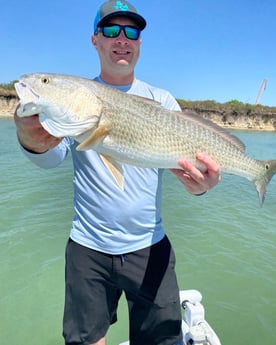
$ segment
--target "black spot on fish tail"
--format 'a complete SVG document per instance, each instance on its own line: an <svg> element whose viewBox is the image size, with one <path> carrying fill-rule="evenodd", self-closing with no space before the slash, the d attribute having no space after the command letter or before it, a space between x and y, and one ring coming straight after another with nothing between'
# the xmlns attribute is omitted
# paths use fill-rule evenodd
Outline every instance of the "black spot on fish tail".
<svg viewBox="0 0 276 345"><path fill-rule="evenodd" d="M259 161L264 167L264 173L260 178L256 179L254 183L258 193L260 204L262 206L264 202L266 193L266 190L269 183L272 178L276 173L276 160L267 160L265 161Z"/></svg>

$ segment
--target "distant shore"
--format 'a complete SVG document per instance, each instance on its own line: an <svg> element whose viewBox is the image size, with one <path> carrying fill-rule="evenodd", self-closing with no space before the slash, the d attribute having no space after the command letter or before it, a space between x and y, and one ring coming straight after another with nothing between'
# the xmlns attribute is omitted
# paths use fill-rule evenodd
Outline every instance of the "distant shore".
<svg viewBox="0 0 276 345"><path fill-rule="evenodd" d="M235 101L231 101L226 103L218 103L214 101L188 101L180 99L178 101L183 111L195 111L198 115L210 120L225 128L234 129L249 130L272 131L276 131L276 107L269 107L258 105L256 106ZM12 118L18 103L18 98L14 90L6 90L0 89L0 118Z"/></svg>
<svg viewBox="0 0 276 345"><path fill-rule="evenodd" d="M5 118L12 117L14 113L19 100L14 90L6 90L2 88L0 88L0 118Z"/></svg>
<svg viewBox="0 0 276 345"><path fill-rule="evenodd" d="M259 105L245 104L235 100L225 103L218 103L214 101L192 101L178 100L181 107L182 111L186 111L190 110L205 118L210 120L222 127L232 129L248 130L271 131L276 131L276 107L270 107Z"/></svg>

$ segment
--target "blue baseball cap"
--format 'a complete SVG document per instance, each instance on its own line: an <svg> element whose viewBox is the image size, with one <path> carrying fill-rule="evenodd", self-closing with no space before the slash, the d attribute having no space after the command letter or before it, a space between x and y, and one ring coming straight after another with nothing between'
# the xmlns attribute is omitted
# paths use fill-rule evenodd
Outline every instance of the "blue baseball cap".
<svg viewBox="0 0 276 345"><path fill-rule="evenodd" d="M140 30L143 30L146 26L146 21L137 11L135 7L128 2L124 1L111 0L102 4L97 13L94 22L94 32L96 32L98 27L100 27L106 23L110 19L114 17L122 16L127 17L133 20L137 25Z"/></svg>

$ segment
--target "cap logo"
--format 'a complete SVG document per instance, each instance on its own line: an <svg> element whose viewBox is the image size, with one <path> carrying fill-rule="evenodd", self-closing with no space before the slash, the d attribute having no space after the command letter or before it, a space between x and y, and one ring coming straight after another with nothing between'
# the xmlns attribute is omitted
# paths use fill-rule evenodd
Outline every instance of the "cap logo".
<svg viewBox="0 0 276 345"><path fill-rule="evenodd" d="M116 10L128 11L129 8L127 4L123 4L121 1L117 1L114 7Z"/></svg>

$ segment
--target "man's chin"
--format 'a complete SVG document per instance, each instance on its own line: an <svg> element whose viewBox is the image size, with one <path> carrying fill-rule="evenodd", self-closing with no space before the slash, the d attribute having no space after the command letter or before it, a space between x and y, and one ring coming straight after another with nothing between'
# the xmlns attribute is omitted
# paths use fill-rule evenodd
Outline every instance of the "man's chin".
<svg viewBox="0 0 276 345"><path fill-rule="evenodd" d="M117 65L124 66L129 66L130 65L128 61L124 59L121 59L117 60Z"/></svg>

